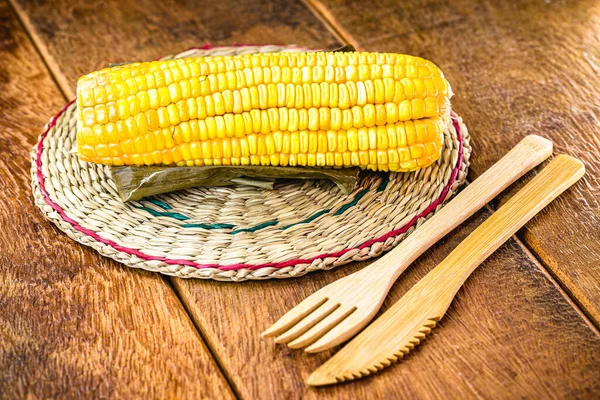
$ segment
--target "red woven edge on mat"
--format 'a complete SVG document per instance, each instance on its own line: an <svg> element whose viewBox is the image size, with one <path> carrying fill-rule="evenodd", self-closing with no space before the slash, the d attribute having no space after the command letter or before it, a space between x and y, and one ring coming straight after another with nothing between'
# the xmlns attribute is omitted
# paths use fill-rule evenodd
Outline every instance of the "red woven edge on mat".
<svg viewBox="0 0 600 400"><path fill-rule="evenodd" d="M282 262L274 262L259 264L246 264L240 263L227 265L211 264L202 264L187 260L180 260L148 255L137 250L122 246L110 240L102 238L95 232L83 227L68 216L60 206L51 200L45 186L45 179L42 173L41 155L43 151L43 143L51 128L55 126L58 119L77 99L72 99L59 113L54 116L41 136L37 146L36 165L36 173L41 191L46 203L52 207L61 217L64 221L68 223L76 230L91 237L95 240L111 247L118 251L133 255L145 260L161 261L167 264L188 266L200 269L207 268L215 268L223 271L245 269L253 270L267 267L280 268L301 264L309 264L316 260L331 257L337 258L350 251L370 247L373 243L383 242L389 238L405 233L410 228L415 225L419 218L425 217L443 202L455 181L463 162L463 141L459 124L455 118L451 118L456 131L459 144L459 151L457 163L452 172L449 182L444 188L439 198L433 202L423 211L401 228L389 232L377 238L368 241L355 248L349 248L333 253L326 253L307 259L295 259Z"/></svg>

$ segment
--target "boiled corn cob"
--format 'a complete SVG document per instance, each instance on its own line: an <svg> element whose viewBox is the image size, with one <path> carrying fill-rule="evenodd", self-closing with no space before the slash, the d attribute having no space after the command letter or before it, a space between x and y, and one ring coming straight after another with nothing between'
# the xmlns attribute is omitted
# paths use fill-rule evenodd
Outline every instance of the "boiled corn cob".
<svg viewBox="0 0 600 400"><path fill-rule="evenodd" d="M440 70L429 61L417 57L388 53L274 53L238 56L202 57L128 64L101 70L80 78L77 89L78 121L78 154L82 160L111 165L244 165L360 167L376 170L410 171L432 164L440 155L444 128L449 120L451 88Z"/></svg>

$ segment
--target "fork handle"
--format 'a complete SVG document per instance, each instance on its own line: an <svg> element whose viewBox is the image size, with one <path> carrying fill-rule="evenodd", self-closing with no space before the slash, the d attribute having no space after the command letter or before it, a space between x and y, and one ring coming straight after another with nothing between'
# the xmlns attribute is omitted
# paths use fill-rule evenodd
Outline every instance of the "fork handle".
<svg viewBox="0 0 600 400"><path fill-rule="evenodd" d="M582 161L566 155L558 155L535 177L523 188L479 226L463 241L437 266L420 281L417 285L425 287L436 288L436 300L447 305L439 304L443 308L438 310L443 314L449 305L457 291L474 270L488 257L530 220L535 215L553 200L583 176L586 171Z"/></svg>
<svg viewBox="0 0 600 400"><path fill-rule="evenodd" d="M523 139L504 156L424 223L394 249L378 260L359 272L369 275L376 274L390 287L402 272L417 258L435 243L468 218L516 180L549 157L552 153L552 142L537 135L528 135Z"/></svg>

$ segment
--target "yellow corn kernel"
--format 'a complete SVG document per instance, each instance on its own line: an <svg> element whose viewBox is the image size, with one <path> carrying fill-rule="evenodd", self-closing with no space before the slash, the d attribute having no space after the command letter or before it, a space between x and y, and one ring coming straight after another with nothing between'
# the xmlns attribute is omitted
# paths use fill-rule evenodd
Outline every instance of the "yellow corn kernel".
<svg viewBox="0 0 600 400"><path fill-rule="evenodd" d="M387 151L382 150L378 150L376 153L377 161L377 165L379 166L388 164L388 155Z"/></svg>
<svg viewBox="0 0 600 400"><path fill-rule="evenodd" d="M205 96L204 99L204 103L206 115L209 117L217 115L218 113L216 112L217 106L215 103L215 98L212 96ZM198 105L200 110L201 105L200 102Z"/></svg>
<svg viewBox="0 0 600 400"><path fill-rule="evenodd" d="M171 123L168 109L165 107L160 107L156 112L158 119L158 121L159 127L163 128L167 128L171 126Z"/></svg>
<svg viewBox="0 0 600 400"><path fill-rule="evenodd" d="M415 170L413 169L417 168L417 164L416 160L409 160L405 162L403 162L400 164L401 168L405 169L408 171Z"/></svg>
<svg viewBox="0 0 600 400"><path fill-rule="evenodd" d="M115 102L111 102L106 104L106 105L108 116L109 123L118 121L119 119L118 111Z"/></svg>
<svg viewBox="0 0 600 400"><path fill-rule="evenodd" d="M260 115L260 133L266 134L270 132L270 125L269 116L266 110L261 110Z"/></svg>
<svg viewBox="0 0 600 400"><path fill-rule="evenodd" d="M284 167L289 165L290 154L279 154L279 165Z"/></svg>
<svg viewBox="0 0 600 400"><path fill-rule="evenodd" d="M376 128L376 143L377 149L384 150L388 148L389 147L387 130L384 126L380 126Z"/></svg>
<svg viewBox="0 0 600 400"><path fill-rule="evenodd" d="M385 106L380 104L374 105L375 109L375 125L380 126L384 126L387 122L387 115Z"/></svg>
<svg viewBox="0 0 600 400"><path fill-rule="evenodd" d="M296 132L292 132L290 135L290 153L293 154L297 154L299 153L301 148L300 133ZM307 139L307 146L308 144L308 137Z"/></svg>
<svg viewBox="0 0 600 400"><path fill-rule="evenodd" d="M265 135L257 135L257 152L256 150L257 155L262 156L267 155L267 148L265 139Z"/></svg>
<svg viewBox="0 0 600 400"><path fill-rule="evenodd" d="M220 132L218 132L216 124L215 119L214 117L209 117L199 125L203 125L206 127L206 131L209 139L213 139L218 137L222 137L224 136L219 136Z"/></svg>
<svg viewBox="0 0 600 400"><path fill-rule="evenodd" d="M255 165L260 165L260 156L254 155L252 155L248 158L250 158L250 165L252 165L257 166Z"/></svg>
<svg viewBox="0 0 600 400"><path fill-rule="evenodd" d="M375 128L370 128L367 130L368 136L368 148L372 150L377 149L378 145L377 140L377 132Z"/></svg>
<svg viewBox="0 0 600 400"><path fill-rule="evenodd" d="M349 99L350 106L356 105L358 102L358 94L357 83L353 81L349 81L344 84L346 85L348 89Z"/></svg>
<svg viewBox="0 0 600 400"><path fill-rule="evenodd" d="M327 141L327 145L326 147L328 151L336 151L337 147L338 139L338 133L334 131L327 131L326 134Z"/></svg>
<svg viewBox="0 0 600 400"><path fill-rule="evenodd" d="M275 132L273 135L273 139L275 144L276 152L283 154L290 154L290 144L291 146L290 134L287 132Z"/></svg>
<svg viewBox="0 0 600 400"><path fill-rule="evenodd" d="M366 104L362 109L362 114L364 121L364 126L369 127L376 125L376 117L375 106L372 104ZM355 108L357 107L353 107L353 111ZM354 125L356 126L354 127L360 127L358 126Z"/></svg>
<svg viewBox="0 0 600 400"><path fill-rule="evenodd" d="M308 129L309 118L308 117L308 111L305 109L302 109L298 110L298 128L299 130L303 130Z"/></svg>
<svg viewBox="0 0 600 400"><path fill-rule="evenodd" d="M315 108L311 108L309 109L308 110L307 123L309 131L310 130L318 130L320 126L320 121L319 110Z"/></svg>
<svg viewBox="0 0 600 400"><path fill-rule="evenodd" d="M108 113L106 105L100 104L95 106L94 106L93 110L95 117L95 119L96 123L101 124L105 124L109 121L108 117Z"/></svg>
<svg viewBox="0 0 600 400"><path fill-rule="evenodd" d="M403 163L411 159L411 154L409 148L405 147L397 148L400 161L400 163Z"/></svg>
<svg viewBox="0 0 600 400"><path fill-rule="evenodd" d="M360 142L358 132L358 130L353 128L347 131L347 135L348 149L353 152L355 152L359 150Z"/></svg>
<svg viewBox="0 0 600 400"><path fill-rule="evenodd" d="M413 121L407 121L404 125L406 133L406 143L410 146L416 143L417 141L417 137L416 132Z"/></svg>
<svg viewBox="0 0 600 400"><path fill-rule="evenodd" d="M425 106L425 102L421 99L413 99L411 103L411 119L418 120L425 117L426 115Z"/></svg>
<svg viewBox="0 0 600 400"><path fill-rule="evenodd" d="M312 154L308 155L309 159L312 156L316 157L313 165L320 166L327 166L326 155L322 153L318 153L314 155Z"/></svg>
<svg viewBox="0 0 600 400"><path fill-rule="evenodd" d="M326 152L328 148L328 140L327 133L323 131L319 131L318 133L317 131L317 152L322 153Z"/></svg>
<svg viewBox="0 0 600 400"><path fill-rule="evenodd" d="M317 132L312 131L308 131L308 147L307 151L308 155L312 154L313 155L318 151L319 145L318 140L318 136Z"/></svg>
<svg viewBox="0 0 600 400"><path fill-rule="evenodd" d="M305 164L300 164L298 161L298 156L294 154L290 154L289 157L289 161L288 165L290 166L305 165L307 164L303 163Z"/></svg>
<svg viewBox="0 0 600 400"><path fill-rule="evenodd" d="M94 104L103 104L107 102L107 93L105 88L101 86L93 88L93 96Z"/></svg>
<svg viewBox="0 0 600 400"><path fill-rule="evenodd" d="M377 165L377 151L373 150L369 150L368 152L369 156L369 163L368 168L375 171L376 170L375 166Z"/></svg>
<svg viewBox="0 0 600 400"><path fill-rule="evenodd" d="M309 151L310 145L310 135L308 131L304 130L299 132L299 141L300 145L299 152L302 153L306 153Z"/></svg>
<svg viewBox="0 0 600 400"><path fill-rule="evenodd" d="M369 155L368 151L360 151L358 152L359 160L359 165L363 167L364 167L368 166L369 162Z"/></svg>
<svg viewBox="0 0 600 400"><path fill-rule="evenodd" d="M388 163L390 166L390 168L392 168L391 165L395 165L399 164L400 160L397 149L388 149L387 152L387 157Z"/></svg>
<svg viewBox="0 0 600 400"><path fill-rule="evenodd" d="M347 85L340 84L342 85L338 85L339 95L339 97L337 103L340 109L345 109L349 108L351 104L350 100L350 96ZM332 103L331 100L330 103Z"/></svg>
<svg viewBox="0 0 600 400"><path fill-rule="evenodd" d="M360 128L362 129L358 129L358 149L362 150L366 150L369 149L369 134L367 129L365 128Z"/></svg>
<svg viewBox="0 0 600 400"><path fill-rule="evenodd" d="M84 107L93 106L96 104L95 101L93 89L79 89L78 92L78 104L80 108Z"/></svg>
<svg viewBox="0 0 600 400"><path fill-rule="evenodd" d="M275 142L273 138L273 135L266 135L264 138L266 153L266 154L271 155L275 154L277 152Z"/></svg>
<svg viewBox="0 0 600 400"><path fill-rule="evenodd" d="M424 156L426 157L422 157L417 160L417 168L423 168L428 166L432 164L434 160L429 156Z"/></svg>

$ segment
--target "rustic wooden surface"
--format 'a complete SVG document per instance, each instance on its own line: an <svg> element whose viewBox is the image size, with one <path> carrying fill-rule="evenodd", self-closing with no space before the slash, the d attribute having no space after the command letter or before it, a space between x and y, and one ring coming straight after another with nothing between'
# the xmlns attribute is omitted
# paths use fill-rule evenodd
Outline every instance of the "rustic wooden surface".
<svg viewBox="0 0 600 400"><path fill-rule="evenodd" d="M494 2L396 2L379 0L367 8L363 2L315 2L222 1L205 5L168 1L107 2L10 0L10 6L1 1L0 82L1 221L0 240L0 388L0 397L138 397L221 398L231 394L243 398L399 398L479 397L490 398L588 398L600 396L600 337L596 328L600 306L598 256L598 124L600 41L597 33L600 8L592 0L572 4L523 1L514 5ZM513 238L473 274L430 339L404 362L368 379L324 389L309 389L303 382L329 353L310 356L260 339L259 333L294 304L324 285L361 267L360 263L294 280L234 284L165 278L120 266L71 241L43 219L30 200L28 152L43 124L65 101L58 89L71 98L77 76L112 62L151 59L206 43L292 43L311 47L332 48L347 40L364 49L416 53L432 59L445 70L456 91L455 108L465 117L474 140L472 176L480 174L526 134L535 133L554 139L558 149L582 158L589 175L523 230L525 245ZM383 309L394 302L490 213L482 211L423 256L392 289ZM26 33L15 19L11 7L16 11Z"/></svg>
<svg viewBox="0 0 600 400"><path fill-rule="evenodd" d="M220 358L229 380L244 398L392 398L490 398L565 398L600 392L597 373L600 363L594 353L600 346L600 337L582 319L569 302L515 241L511 240L477 270L461 290L445 317L427 340L401 363L369 378L342 385L320 388L308 388L304 382L312 372L333 353L329 352L310 355L275 344L272 340L258 340L261 331L288 309L323 285L356 270L357 266L335 271L319 273L292 281L275 281L230 285L211 281L201 285L192 281L174 280L187 307L204 332L208 344ZM392 289L381 310L384 311L439 262L475 227L484 220L486 213L480 214L421 258Z"/></svg>
<svg viewBox="0 0 600 400"><path fill-rule="evenodd" d="M30 189L29 154L43 126L65 101L7 3L0 0L0 105L2 125L0 132L0 313L0 398L135 398L214 397L232 398L229 387L169 283L161 276L125 268L87 248L74 243L45 219L34 204Z"/></svg>
<svg viewBox="0 0 600 400"><path fill-rule="evenodd" d="M421 7L418 1L376 0L368 8L360 1L309 0L346 39L362 49L418 54L435 62L443 69L455 92L452 104L466 122L473 137L472 177L478 176L526 134L538 134L554 141L555 151L568 153L581 159L585 164L588 172L580 184L545 210L542 217L527 225L521 236L527 245L589 316L600 326L600 131L600 39L599 34L600 2L593 0L571 2L530 0L510 1L433 0Z"/></svg>

